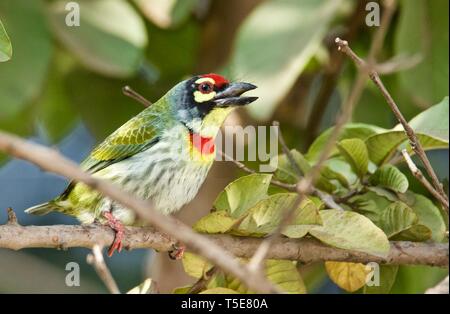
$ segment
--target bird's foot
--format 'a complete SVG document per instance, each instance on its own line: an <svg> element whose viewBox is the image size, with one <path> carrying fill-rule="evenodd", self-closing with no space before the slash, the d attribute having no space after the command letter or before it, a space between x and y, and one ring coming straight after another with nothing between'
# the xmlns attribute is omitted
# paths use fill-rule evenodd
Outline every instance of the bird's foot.
<svg viewBox="0 0 450 314"><path fill-rule="evenodd" d="M172 246L172 251L171 249L168 253L169 257L173 260L179 260L183 258L184 252L186 248L182 243L178 242Z"/></svg>
<svg viewBox="0 0 450 314"><path fill-rule="evenodd" d="M124 237L124 229L125 231L123 224L109 212L104 212L103 215L104 217L107 221L108 226L115 231L115 238L108 251L108 256L111 257L115 251L121 252L123 245L122 246L122 241Z"/></svg>

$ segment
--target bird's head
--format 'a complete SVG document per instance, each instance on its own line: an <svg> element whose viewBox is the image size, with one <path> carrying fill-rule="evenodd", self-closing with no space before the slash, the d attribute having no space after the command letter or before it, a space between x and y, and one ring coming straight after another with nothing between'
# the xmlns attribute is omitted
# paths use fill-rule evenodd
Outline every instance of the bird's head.
<svg viewBox="0 0 450 314"><path fill-rule="evenodd" d="M258 97L242 96L242 94L257 87L253 84L242 82L231 82L219 74L212 74L199 75L181 82L169 91L168 96L172 111L176 119L182 123L192 131L196 133L214 136L226 117L234 108L249 104L257 99Z"/></svg>

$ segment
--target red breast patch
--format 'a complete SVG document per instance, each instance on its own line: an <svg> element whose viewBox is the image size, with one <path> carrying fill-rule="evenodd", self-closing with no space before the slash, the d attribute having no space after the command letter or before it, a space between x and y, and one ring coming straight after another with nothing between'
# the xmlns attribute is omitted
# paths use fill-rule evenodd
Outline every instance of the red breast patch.
<svg viewBox="0 0 450 314"><path fill-rule="evenodd" d="M210 78L214 80L215 82L215 86L217 86L219 88L226 84L230 83L229 82L227 79L220 75L214 73L211 73L203 75L200 77L209 78Z"/></svg>
<svg viewBox="0 0 450 314"><path fill-rule="evenodd" d="M190 142L194 148L198 151L203 155L209 155L214 153L215 151L215 147L214 138L210 137L204 137L198 134L192 133L189 134L190 138Z"/></svg>

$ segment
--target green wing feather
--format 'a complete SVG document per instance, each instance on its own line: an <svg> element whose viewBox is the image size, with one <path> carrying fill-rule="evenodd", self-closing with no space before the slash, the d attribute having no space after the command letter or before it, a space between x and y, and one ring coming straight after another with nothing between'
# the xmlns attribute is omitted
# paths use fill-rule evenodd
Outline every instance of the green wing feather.
<svg viewBox="0 0 450 314"><path fill-rule="evenodd" d="M81 165L83 169L91 173L94 173L112 164L134 155L152 146L158 141L157 132L154 126L149 121L149 117L138 115L130 120L114 132L93 150L90 155Z"/></svg>

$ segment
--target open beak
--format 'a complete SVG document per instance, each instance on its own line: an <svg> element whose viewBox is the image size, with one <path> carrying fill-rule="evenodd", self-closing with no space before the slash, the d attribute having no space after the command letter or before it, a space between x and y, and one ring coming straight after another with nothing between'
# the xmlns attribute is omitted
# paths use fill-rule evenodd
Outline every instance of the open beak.
<svg viewBox="0 0 450 314"><path fill-rule="evenodd" d="M254 101L258 99L258 97L242 97L241 95L246 92L258 88L254 85L249 83L241 82L235 82L229 84L224 90L216 94L213 100L218 107L241 106L249 104Z"/></svg>

